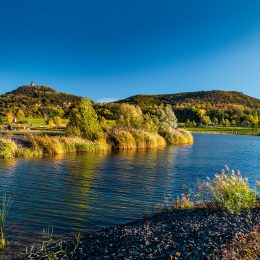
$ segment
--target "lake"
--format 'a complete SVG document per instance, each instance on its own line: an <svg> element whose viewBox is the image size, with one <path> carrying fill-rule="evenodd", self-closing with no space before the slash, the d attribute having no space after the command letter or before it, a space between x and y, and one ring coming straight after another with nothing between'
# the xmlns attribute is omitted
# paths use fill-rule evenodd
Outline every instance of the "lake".
<svg viewBox="0 0 260 260"><path fill-rule="evenodd" d="M9 237L13 238L21 245L25 245L40 234L43 228L49 226L54 226L54 234L59 235L84 230L95 230L100 228L123 223L142 217L147 212L151 212L155 205L162 203L165 195L171 194L175 196L183 192L182 184L194 185L198 180L205 180L206 176L211 177L222 169L226 164L235 169L240 169L243 175L248 177L252 186L260 177L260 137L231 135L194 134L195 141L193 145L185 146L169 146L165 148L146 150L113 152L98 154L91 154L69 155L26 160L0 160L0 178L2 191L14 192L15 196L8 219L7 232Z"/></svg>

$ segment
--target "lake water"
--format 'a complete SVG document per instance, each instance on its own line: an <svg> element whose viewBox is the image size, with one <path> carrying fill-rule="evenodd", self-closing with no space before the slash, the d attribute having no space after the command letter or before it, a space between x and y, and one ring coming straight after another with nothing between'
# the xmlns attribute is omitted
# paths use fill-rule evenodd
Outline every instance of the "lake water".
<svg viewBox="0 0 260 260"><path fill-rule="evenodd" d="M53 226L55 235L67 234L81 230L93 230L111 225L124 223L142 217L144 213L151 210L156 205L163 202L165 194L177 195L184 191L180 187L184 184L192 185L221 170L226 164L235 169L240 169L243 175L249 177L250 182L253 186L260 177L260 137L232 135L210 135L194 134L195 140L194 145L184 146L169 146L165 148L146 150L105 153L101 154L87 154L51 157L40 159L0 161L0 175L1 189L10 191L15 193L13 204L8 218L7 233L22 244L28 243L33 236L41 233L44 227Z"/></svg>

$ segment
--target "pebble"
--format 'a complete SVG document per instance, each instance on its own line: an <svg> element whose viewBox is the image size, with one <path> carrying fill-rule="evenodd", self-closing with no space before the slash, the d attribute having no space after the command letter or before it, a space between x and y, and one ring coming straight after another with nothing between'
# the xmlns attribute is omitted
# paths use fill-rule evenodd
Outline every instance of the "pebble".
<svg viewBox="0 0 260 260"><path fill-rule="evenodd" d="M255 226L260 224L260 207L251 210L251 220L246 212L230 215L223 212L216 212L205 209L198 209L187 211L181 211L163 212L134 222L119 226L101 230L95 232L82 234L80 249L76 249L76 255L68 259L172 259L210 259L214 257L215 252L221 252L221 246L237 236L239 232L250 232ZM73 240L67 240L63 246L73 252ZM35 251L33 256L38 255L33 259L40 259L44 252L39 251ZM29 259L33 254L27 255Z"/></svg>

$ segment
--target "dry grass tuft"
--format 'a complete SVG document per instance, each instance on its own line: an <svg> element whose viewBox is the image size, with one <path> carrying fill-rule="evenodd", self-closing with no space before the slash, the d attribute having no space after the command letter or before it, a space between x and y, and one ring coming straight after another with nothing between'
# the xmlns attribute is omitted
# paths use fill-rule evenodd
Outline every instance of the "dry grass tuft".
<svg viewBox="0 0 260 260"><path fill-rule="evenodd" d="M193 143L193 138L192 134L188 131L184 129L180 128L178 128L171 132L168 132L165 136L167 143L172 144L189 144Z"/></svg>
<svg viewBox="0 0 260 260"><path fill-rule="evenodd" d="M222 258L220 259L229 260L243 260L260 259L260 226L258 225L259 226L255 227L253 231L247 234L242 233L238 235L236 239L235 239L230 243L222 247Z"/></svg>

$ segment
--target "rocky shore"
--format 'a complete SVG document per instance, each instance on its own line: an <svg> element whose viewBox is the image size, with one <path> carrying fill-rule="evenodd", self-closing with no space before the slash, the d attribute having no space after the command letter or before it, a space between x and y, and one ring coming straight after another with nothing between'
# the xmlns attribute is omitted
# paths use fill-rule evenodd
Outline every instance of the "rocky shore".
<svg viewBox="0 0 260 260"><path fill-rule="evenodd" d="M22 258L27 259L46 259L49 253L55 259L228 259L225 249L230 243L234 244L241 234L248 234L260 226L260 206L249 211L231 215L224 212L218 212L205 209L181 210L162 212L154 215L131 223L101 230L96 232L84 233L80 237L68 239L64 241L48 242L39 250L35 250L23 255ZM257 252L254 259L260 259L260 251Z"/></svg>

